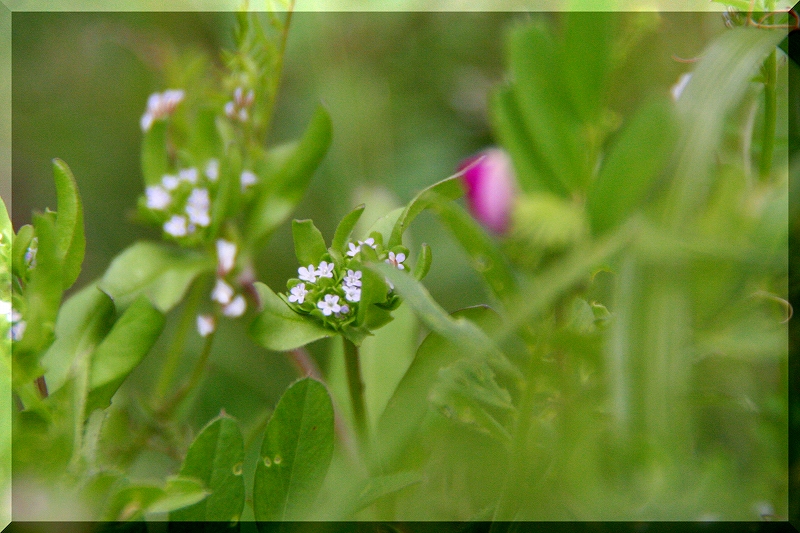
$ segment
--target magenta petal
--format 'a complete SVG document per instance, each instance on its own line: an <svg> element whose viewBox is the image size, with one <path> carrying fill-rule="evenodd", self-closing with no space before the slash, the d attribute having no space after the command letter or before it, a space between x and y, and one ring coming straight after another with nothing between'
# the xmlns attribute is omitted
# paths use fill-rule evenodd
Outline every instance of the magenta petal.
<svg viewBox="0 0 800 533"><path fill-rule="evenodd" d="M467 159L459 165L459 170L465 170L461 177L466 189L466 196L468 207L472 215L483 225L495 233L500 234L504 233L508 228L510 213L516 192L515 178L510 157L501 149L491 148Z"/></svg>

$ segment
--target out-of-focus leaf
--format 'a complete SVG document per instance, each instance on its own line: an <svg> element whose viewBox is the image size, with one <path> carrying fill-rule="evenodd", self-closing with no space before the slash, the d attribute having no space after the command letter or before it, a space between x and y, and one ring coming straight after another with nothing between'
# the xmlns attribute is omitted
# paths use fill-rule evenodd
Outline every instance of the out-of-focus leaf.
<svg viewBox="0 0 800 533"><path fill-rule="evenodd" d="M192 505L204 499L209 493L197 479L176 476L168 479L162 496L148 506L145 512L152 513L166 513Z"/></svg>
<svg viewBox="0 0 800 533"><path fill-rule="evenodd" d="M314 172L321 162L327 151L331 141L332 129L330 116L321 105L316 111L301 140L282 168L272 179L261 184L256 191L257 199L251 211L246 227L248 231L247 241L258 242L284 220L302 197ZM275 216L275 212L280 212L284 217L279 219Z"/></svg>
<svg viewBox="0 0 800 533"><path fill-rule="evenodd" d="M144 133L141 152L141 166L145 185L154 185L160 182L163 175L168 173L169 169L169 161L166 138L167 130L167 122L162 120L154 122L149 130Z"/></svg>
<svg viewBox="0 0 800 533"><path fill-rule="evenodd" d="M668 220L683 224L692 224L695 219L692 215L706 200L712 185L710 170L728 113L742 98L749 86L752 78L766 57L785 36L784 31L749 28L733 28L722 33L703 51L690 80L676 104L677 110L684 121L682 135L678 143L678 160L668 209L664 212Z"/></svg>
<svg viewBox="0 0 800 533"><path fill-rule="evenodd" d="M69 298L59 311L55 326L55 340L42 358L48 390L52 394L64 384L70 373L70 369L77 358L89 356L103 339L111 328L115 318L113 301L93 284L91 284Z"/></svg>
<svg viewBox="0 0 800 533"><path fill-rule="evenodd" d="M111 398L124 380L148 353L160 334L165 324L164 314L154 307L146 296L142 295L134 301L114 324L106 337L97 347L91 359L89 375L89 392L86 411L87 415L95 408L103 408L107 406Z"/></svg>
<svg viewBox="0 0 800 533"><path fill-rule="evenodd" d="M507 42L510 66L514 77L514 95L529 136L533 142L530 149L535 149L551 175L561 183L564 190L571 191L584 181L590 170L587 166L585 147L578 141L579 124L569 101L558 56L558 51L551 37L543 27L536 25L526 25L515 28L510 34Z"/></svg>
<svg viewBox="0 0 800 533"><path fill-rule="evenodd" d="M496 243L474 219L458 206L452 203L438 204L434 209L437 214L472 260L473 267L482 275L487 284L498 299L504 301L516 292L516 281L507 260L498 247Z"/></svg>
<svg viewBox="0 0 800 533"><path fill-rule="evenodd" d="M422 191L413 199L409 202L396 222L392 231L391 235L387 244L387 249L402 244L402 235L417 215L437 202L443 202L449 200L454 200L460 198L464 193L463 189L459 181L460 172L428 187Z"/></svg>
<svg viewBox="0 0 800 533"><path fill-rule="evenodd" d="M430 248L426 243L422 243L420 251L413 272L413 276L420 281L428 274L432 260L432 256Z"/></svg>
<svg viewBox="0 0 800 533"><path fill-rule="evenodd" d="M67 165L59 159L54 159L53 163L55 184L57 193L57 207L56 230L58 238L58 248L63 270L62 285L65 290L74 284L80 273L86 245L84 232L83 209L76 182L72 173Z"/></svg>
<svg viewBox="0 0 800 533"><path fill-rule="evenodd" d="M194 504L206 497L208 493L202 485L199 480L176 476L169 479L164 487L147 484L138 484L125 487L112 496L105 516L105 520L122 521L130 521L140 519L147 513L165 513Z"/></svg>
<svg viewBox="0 0 800 533"><path fill-rule="evenodd" d="M52 343L55 324L63 289L61 265L58 254L58 239L53 212L33 215L33 223L38 241L38 250L36 254L36 265L31 271L30 280L26 288L27 309L23 313L23 318L27 324L23 337L15 344L13 352L14 382L19 383L29 381L42 373L38 358L45 349Z"/></svg>
<svg viewBox="0 0 800 533"><path fill-rule="evenodd" d="M306 266L310 264L317 266L321 258L327 251L327 249L324 238L318 228L317 229L312 220L294 220L292 224L292 231L296 256L301 265Z"/></svg>
<svg viewBox="0 0 800 533"><path fill-rule="evenodd" d="M313 508L316 497L324 480L333 454L334 434L334 420L332 403L327 391L322 384L310 378L306 378L295 383L284 394L278 404L267 427L256 470L253 494L253 504L256 521L278 521L303 519Z"/></svg>
<svg viewBox="0 0 800 533"><path fill-rule="evenodd" d="M266 285L256 281L255 286L258 292L263 308L250 327L250 335L258 344L270 350L281 351L291 350L325 337L333 335L333 331L326 329L321 325L292 311L285 302Z"/></svg>
<svg viewBox="0 0 800 533"><path fill-rule="evenodd" d="M241 157L237 150L231 150L226 160L220 163L217 193L215 200L212 206L209 234L213 236L217 235L223 223L227 218L235 216L240 211L241 197Z"/></svg>
<svg viewBox="0 0 800 533"><path fill-rule="evenodd" d="M231 418L223 415L209 423L194 440L189 449L180 470L181 476L199 479L210 492L209 496L196 504L170 513L170 520L203 522L207 521L222 522L238 522L244 505L245 487L242 472L244 457L244 444L238 424Z"/></svg>
<svg viewBox="0 0 800 533"><path fill-rule="evenodd" d="M25 224L21 227L13 239L12 246L12 270L14 274L22 279L27 279L27 267L25 263L25 255L35 234L34 226Z"/></svg>
<svg viewBox="0 0 800 533"><path fill-rule="evenodd" d="M354 228L361 216L365 208L365 204L362 204L346 215L341 221L337 227L332 241L331 248L336 251L343 252L347 252L347 243Z"/></svg>
<svg viewBox="0 0 800 533"><path fill-rule="evenodd" d="M587 196L587 210L590 217L593 231L597 234L603 233L627 218L634 209L641 207L647 193L651 191L668 158L672 151L677 137L677 128L671 102L665 99L656 99L641 107L625 126L604 160L603 165Z"/></svg>
<svg viewBox="0 0 800 533"><path fill-rule="evenodd" d="M124 308L141 294L146 294L156 308L166 313L181 301L188 288L197 276L204 272L213 271L216 265L211 257L191 250L179 249L165 245L148 242L137 242L127 249L114 259L100 282L99 287L113 299L118 308Z"/></svg>

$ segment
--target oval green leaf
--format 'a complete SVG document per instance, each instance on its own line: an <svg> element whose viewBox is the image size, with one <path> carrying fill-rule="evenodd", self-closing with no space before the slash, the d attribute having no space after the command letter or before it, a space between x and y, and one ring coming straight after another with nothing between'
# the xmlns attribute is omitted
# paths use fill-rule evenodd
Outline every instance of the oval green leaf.
<svg viewBox="0 0 800 533"><path fill-rule="evenodd" d="M285 302L266 285L256 281L255 286L258 292L262 305L262 310L250 326L250 335L259 344L265 348L276 351L288 351L305 345L322 338L332 336L334 332L325 328L311 319L300 315L291 310Z"/></svg>

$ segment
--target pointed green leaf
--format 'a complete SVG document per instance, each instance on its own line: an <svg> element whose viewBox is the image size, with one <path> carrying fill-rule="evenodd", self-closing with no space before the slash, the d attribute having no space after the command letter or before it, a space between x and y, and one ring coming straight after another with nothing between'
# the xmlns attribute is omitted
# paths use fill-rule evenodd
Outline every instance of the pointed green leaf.
<svg viewBox="0 0 800 533"><path fill-rule="evenodd" d="M170 520L203 522L207 521L226 522L238 522L244 506L245 488L242 472L242 466L244 459L244 443L238 424L231 418L223 415L209 423L194 440L189 449L180 470L181 476L199 479L210 492L208 497L196 504L171 513Z"/></svg>
<svg viewBox="0 0 800 533"><path fill-rule="evenodd" d="M86 411L87 415L95 408L105 408L118 388L125 379L147 354L156 341L164 327L165 319L164 315L152 305L147 297L143 295L134 301L114 324L106 337L97 347L91 359L89 377L89 392Z"/></svg>
<svg viewBox="0 0 800 533"><path fill-rule="evenodd" d="M266 285L256 281L255 286L258 292L262 306L262 310L250 326L250 335L258 344L270 350L281 351L288 351L325 337L333 336L334 332L325 328L310 317L304 317L291 310L285 302Z"/></svg>
<svg viewBox="0 0 800 533"><path fill-rule="evenodd" d="M343 252L347 252L347 243L354 228L361 216L365 208L365 204L361 204L345 216L339 224L336 229L331 246L332 249Z"/></svg>
<svg viewBox="0 0 800 533"><path fill-rule="evenodd" d="M664 98L649 102L640 108L625 126L608 152L598 175L591 187L587 199L587 208L594 233L601 234L627 218L634 209L641 207L647 195L652 189L674 147L677 136L677 125L674 119L672 102Z"/></svg>
<svg viewBox="0 0 800 533"><path fill-rule="evenodd" d="M334 436L334 420L331 400L325 386L309 377L295 383L283 394L267 427L256 470L253 494L254 517L259 521L279 521L304 519L313 508L317 494L324 480L333 454Z"/></svg>
<svg viewBox="0 0 800 533"><path fill-rule="evenodd" d="M388 242L397 223L397 222L404 212L406 208L404 207L399 207L394 209L387 214L377 220L371 227L367 233L369 235L375 232L379 233L383 238L383 242Z"/></svg>
<svg viewBox="0 0 800 533"><path fill-rule="evenodd" d="M58 237L58 247L63 269L62 285L65 290L74 284L80 273L86 245L84 231L83 208L75 179L68 166L61 159L54 159L53 163L55 184L57 192L57 208L56 229Z"/></svg>
<svg viewBox="0 0 800 533"><path fill-rule="evenodd" d="M317 267L323 255L327 253L327 248L324 238L318 228L314 225L313 221L307 219L305 220L294 220L292 224L292 231L296 256L300 264L304 266L311 264Z"/></svg>
<svg viewBox="0 0 800 533"><path fill-rule="evenodd" d="M457 173L428 187L422 191L413 199L409 202L395 224L386 247L389 249L402 244L402 236L410 224L418 214L436 203L460 198L464 193L463 189L459 181L461 173Z"/></svg>
<svg viewBox="0 0 800 533"><path fill-rule="evenodd" d="M124 251L114 259L99 284L100 288L114 299L117 308L124 308L141 294L147 295L152 303L161 311L166 313L181 301L192 282L203 272L211 272L216 266L213 258L191 250L180 249L161 244L146 242L137 242Z"/></svg>
<svg viewBox="0 0 800 533"><path fill-rule="evenodd" d="M432 260L432 256L430 248L425 242L421 246L420 252L417 258L417 261L414 267L413 274L414 278L420 281L428 274Z"/></svg>
<svg viewBox="0 0 800 533"><path fill-rule="evenodd" d="M141 164L144 181L147 186L156 184L160 182L163 175L169 173L169 159L167 151L167 122L163 120L159 120L154 122L149 130L144 134L141 151Z"/></svg>

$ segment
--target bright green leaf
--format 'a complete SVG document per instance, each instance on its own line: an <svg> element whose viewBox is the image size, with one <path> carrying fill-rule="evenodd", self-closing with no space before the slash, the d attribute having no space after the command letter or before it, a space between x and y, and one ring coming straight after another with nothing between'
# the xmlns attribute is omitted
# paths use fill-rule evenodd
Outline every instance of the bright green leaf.
<svg viewBox="0 0 800 533"><path fill-rule="evenodd" d="M413 276L420 281L428 274L432 260L432 256L430 248L425 242L421 246L420 252L413 270Z"/></svg>
<svg viewBox="0 0 800 533"><path fill-rule="evenodd" d="M245 487L242 472L244 457L244 444L239 427L235 420L225 416L221 416L208 424L195 439L188 450L179 475L199 479L210 492L209 496L197 504L171 513L170 520L203 522L207 521L226 522L238 522L244 505Z"/></svg>
<svg viewBox="0 0 800 533"><path fill-rule="evenodd" d="M308 220L294 220L292 224L292 231L296 256L300 264L304 266L311 264L317 266L327 250L324 238L312 221Z"/></svg>
<svg viewBox="0 0 800 533"><path fill-rule="evenodd" d="M253 494L254 517L259 521L281 521L303 519L313 508L316 497L324 480L333 454L334 434L334 420L332 403L325 386L309 377L295 383L284 394L278 404L267 427L256 470Z"/></svg>
<svg viewBox="0 0 800 533"><path fill-rule="evenodd" d="M55 184L57 193L57 207L56 230L58 238L58 248L63 270L62 286L65 290L74 284L80 273L86 245L84 232L83 209L76 181L68 166L59 159L54 159L53 163Z"/></svg>
<svg viewBox="0 0 800 533"><path fill-rule="evenodd" d="M146 242L137 242L127 249L114 259L99 284L100 289L113 298L118 308L124 308L141 294L147 295L152 303L162 312L167 312L180 302L194 279L203 272L213 271L216 265L211 257L194 251L176 248L161 244Z"/></svg>
<svg viewBox="0 0 800 533"><path fill-rule="evenodd" d="M346 215L337 226L331 246L331 248L337 251L346 252L347 250L347 243L354 228L361 216L365 208L365 204L362 204Z"/></svg>
<svg viewBox="0 0 800 533"><path fill-rule="evenodd" d="M423 211L436 203L460 198L464 193L463 189L459 181L460 172L428 187L422 191L413 199L409 202L396 222L393 229L387 244L387 248L391 249L395 246L402 244L402 236L412 221Z"/></svg>
<svg viewBox="0 0 800 533"><path fill-rule="evenodd" d="M146 513L166 513L192 505L206 498L208 492L198 480L179 476L168 478L168 479L162 495L155 501L150 504L146 509Z"/></svg>
<svg viewBox="0 0 800 533"><path fill-rule="evenodd" d="M288 351L325 337L332 336L334 332L325 328L310 318L299 315L290 309L286 303L265 284L256 281L255 285L261 301L262 309L250 327L250 335L258 344L270 350L281 351Z"/></svg>

